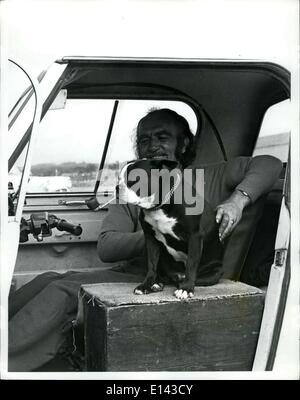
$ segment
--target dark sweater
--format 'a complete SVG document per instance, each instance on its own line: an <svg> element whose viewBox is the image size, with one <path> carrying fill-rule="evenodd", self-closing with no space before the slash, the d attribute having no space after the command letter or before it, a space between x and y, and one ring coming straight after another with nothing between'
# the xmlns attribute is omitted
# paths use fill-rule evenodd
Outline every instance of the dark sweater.
<svg viewBox="0 0 300 400"><path fill-rule="evenodd" d="M282 166L281 162L277 158L270 156L258 156L253 158L247 157L237 157L227 162L198 166L204 169L204 178L205 182L204 193L205 198L214 208L228 198L235 189L240 189L248 193L252 203L271 190L279 176ZM104 220L98 242L98 253L101 259L106 262L112 262L132 259L136 257L141 256L144 248L144 238L139 221L139 209L135 206L127 204L125 205L111 205L108 214Z"/></svg>

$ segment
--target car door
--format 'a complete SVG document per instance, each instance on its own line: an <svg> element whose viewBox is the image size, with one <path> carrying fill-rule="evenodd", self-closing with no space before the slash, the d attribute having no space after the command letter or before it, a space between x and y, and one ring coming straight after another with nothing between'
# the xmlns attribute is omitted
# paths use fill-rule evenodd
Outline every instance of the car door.
<svg viewBox="0 0 300 400"><path fill-rule="evenodd" d="M65 70L65 66L55 66L53 70L41 73L37 80L28 74L24 68L14 61L10 60L11 63L23 71L27 78L27 85L29 85L10 110L8 121L7 155L8 159L8 166L9 172L12 167L22 151L23 151L21 171L19 169L17 180L17 187L14 189L11 181L9 185L9 199L11 200L6 229L7 240L5 248L6 258L6 272L4 275L5 284L4 285L5 291L9 289L11 282L17 254L20 227L26 191L26 185L29 175L32 150L32 144L37 133L40 119L43 112L42 110L49 101L52 102L51 96L55 96L57 80L62 76Z"/></svg>

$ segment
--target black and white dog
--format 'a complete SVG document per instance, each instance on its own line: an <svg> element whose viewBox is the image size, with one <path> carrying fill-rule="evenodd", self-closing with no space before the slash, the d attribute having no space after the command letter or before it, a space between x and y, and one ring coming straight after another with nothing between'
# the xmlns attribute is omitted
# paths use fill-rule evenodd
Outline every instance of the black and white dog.
<svg viewBox="0 0 300 400"><path fill-rule="evenodd" d="M204 201L204 193L197 194L193 185L185 185L183 171L178 168L178 162L165 159L143 159L127 163L120 173L117 189L117 198L125 202L137 205L141 208L140 217L141 225L145 235L147 255L148 271L144 281L134 289L134 294L145 294L162 290L165 284L174 284L178 287L173 294L180 299L185 299L194 295L194 286L206 286L216 284L222 275L222 259L223 247L219 240L218 233L218 226L215 220L215 214L208 203ZM201 212L187 213L187 209L191 207L190 201L188 205L184 195L185 190L190 190L199 197L202 204ZM164 184L169 180L169 185Z"/></svg>

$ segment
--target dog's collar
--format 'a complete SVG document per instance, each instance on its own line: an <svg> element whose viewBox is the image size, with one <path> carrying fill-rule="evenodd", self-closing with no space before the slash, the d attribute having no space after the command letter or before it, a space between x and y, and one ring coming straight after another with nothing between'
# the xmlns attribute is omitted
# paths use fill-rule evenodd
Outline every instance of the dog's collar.
<svg viewBox="0 0 300 400"><path fill-rule="evenodd" d="M165 196L164 200L159 205L149 208L145 209L145 211L154 211L159 209L169 201L177 188L179 186L181 179L180 175L177 171L177 177L176 181L170 190Z"/></svg>

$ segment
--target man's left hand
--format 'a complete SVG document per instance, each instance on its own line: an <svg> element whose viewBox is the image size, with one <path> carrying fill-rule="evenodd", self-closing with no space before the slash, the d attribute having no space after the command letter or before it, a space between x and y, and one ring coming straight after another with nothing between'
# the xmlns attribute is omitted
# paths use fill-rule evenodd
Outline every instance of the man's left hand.
<svg viewBox="0 0 300 400"><path fill-rule="evenodd" d="M219 238L222 243L226 237L231 233L239 222L242 216L243 208L251 202L250 198L244 195L239 191L235 190L231 196L225 201L221 204L217 206L216 221L220 225L219 230Z"/></svg>

